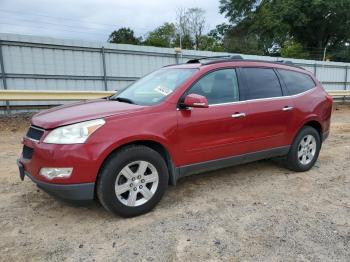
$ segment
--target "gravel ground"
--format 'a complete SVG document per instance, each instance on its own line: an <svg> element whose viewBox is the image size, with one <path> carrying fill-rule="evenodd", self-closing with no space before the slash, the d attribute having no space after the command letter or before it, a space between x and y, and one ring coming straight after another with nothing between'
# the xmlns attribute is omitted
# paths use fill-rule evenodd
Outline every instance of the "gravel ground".
<svg viewBox="0 0 350 262"><path fill-rule="evenodd" d="M85 207L74 207L57 201L38 189L27 179L20 181L15 161L21 150L20 140L28 125L28 117L20 116L0 119L0 261L126 261L130 260L157 261L337 261L350 261L350 107L338 106L334 112L330 137L323 146L319 159L314 168L307 173L294 173L285 169L274 161L262 161L189 177L180 180L176 187L170 187L161 202L151 213L135 218L125 219L108 214L98 203Z"/></svg>

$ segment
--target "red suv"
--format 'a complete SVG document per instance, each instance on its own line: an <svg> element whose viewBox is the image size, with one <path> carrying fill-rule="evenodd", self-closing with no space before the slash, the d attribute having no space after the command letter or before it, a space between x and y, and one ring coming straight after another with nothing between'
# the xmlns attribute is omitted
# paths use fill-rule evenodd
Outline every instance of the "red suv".
<svg viewBox="0 0 350 262"><path fill-rule="evenodd" d="M314 164L319 154L322 142L328 137L331 116L332 100L312 74L301 68L284 63L277 63L230 58L218 60L191 60L186 64L166 66L142 78L124 90L107 98L61 106L37 114L32 118L30 128L23 140L23 151L18 163L22 180L26 175L43 190L64 200L91 200L97 197L107 210L123 216L135 216L149 211L159 202L169 183L174 186L179 178L192 174L267 158L282 157L289 169L299 172L309 170Z"/></svg>

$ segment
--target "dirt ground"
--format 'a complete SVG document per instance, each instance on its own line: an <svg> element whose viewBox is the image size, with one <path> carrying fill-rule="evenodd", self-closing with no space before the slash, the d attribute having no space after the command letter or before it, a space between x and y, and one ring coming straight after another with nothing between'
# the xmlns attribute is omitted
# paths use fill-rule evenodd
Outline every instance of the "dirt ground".
<svg viewBox="0 0 350 262"><path fill-rule="evenodd" d="M159 205L150 213L139 217L128 219L113 216L96 203L86 207L75 207L59 202L40 190L26 177L25 182L20 181L16 164L16 160L21 150L20 140L28 126L29 117L0 118L0 261L127 261L131 260L154 261L333 261L350 261L350 107L338 106L333 115L330 137L323 146L319 159L314 168L307 173L294 173L285 169L274 161L267 160L189 177L180 180L176 187L170 187Z"/></svg>

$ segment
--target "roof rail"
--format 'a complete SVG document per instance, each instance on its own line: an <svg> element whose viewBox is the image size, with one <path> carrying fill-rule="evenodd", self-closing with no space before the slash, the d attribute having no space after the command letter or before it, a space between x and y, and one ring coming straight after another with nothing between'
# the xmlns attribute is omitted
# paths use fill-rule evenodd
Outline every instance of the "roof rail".
<svg viewBox="0 0 350 262"><path fill-rule="evenodd" d="M306 69L302 67L297 65L293 62L288 60L279 60L274 63L284 64L295 67L301 69L305 70Z"/></svg>
<svg viewBox="0 0 350 262"><path fill-rule="evenodd" d="M188 60L187 64L197 63L201 63L202 65L206 65L231 61L244 60L242 61L253 62L259 62L277 64L282 64L304 70L306 70L306 69L288 60L284 60L270 61L254 59L245 59L240 55L224 55L222 56L213 56L197 58ZM212 60L204 63L199 62L202 60Z"/></svg>
<svg viewBox="0 0 350 262"><path fill-rule="evenodd" d="M277 60L276 63L288 64L289 65L293 65L295 64L291 61L287 60Z"/></svg>
<svg viewBox="0 0 350 262"><path fill-rule="evenodd" d="M223 55L221 56L212 56L197 58L191 59L186 62L187 63L189 64L194 63L200 63L201 60L219 59L232 60L243 60L243 57L239 55Z"/></svg>

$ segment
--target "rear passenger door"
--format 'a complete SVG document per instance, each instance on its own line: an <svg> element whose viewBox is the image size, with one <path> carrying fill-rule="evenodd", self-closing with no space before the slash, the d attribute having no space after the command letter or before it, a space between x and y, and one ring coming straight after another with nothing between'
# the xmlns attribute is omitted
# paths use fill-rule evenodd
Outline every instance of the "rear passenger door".
<svg viewBox="0 0 350 262"><path fill-rule="evenodd" d="M293 107L292 100L287 96L286 91L282 85L280 80L276 72L273 68L247 68L240 68L240 75L243 81L243 86L241 89L242 97L249 106L249 110L246 121L246 132L250 133L251 139L248 145L249 152L254 152L285 146L289 144L288 137L289 127L291 124L293 116Z"/></svg>
<svg viewBox="0 0 350 262"><path fill-rule="evenodd" d="M324 96L322 92L312 92L312 90L315 90L316 84L312 78L306 73L295 71L284 69L278 69L277 71L282 81L285 85L287 91L292 101L294 107L293 112L293 126L289 130L290 135L289 140L291 144L296 134L304 123L305 119L305 116L314 114L315 110L318 106L320 101L324 100Z"/></svg>

